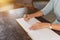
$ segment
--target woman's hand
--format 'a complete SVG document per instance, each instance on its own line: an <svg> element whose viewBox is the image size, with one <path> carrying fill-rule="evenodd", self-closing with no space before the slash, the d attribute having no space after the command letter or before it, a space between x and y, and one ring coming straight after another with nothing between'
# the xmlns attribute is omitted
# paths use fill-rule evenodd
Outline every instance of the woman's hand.
<svg viewBox="0 0 60 40"><path fill-rule="evenodd" d="M28 21L30 18L33 18L29 15L31 14L25 14L24 16L24 20Z"/></svg>
<svg viewBox="0 0 60 40"><path fill-rule="evenodd" d="M31 30L35 30L45 28L49 28L50 24L48 23L42 23L38 22L34 24L33 23L32 27L30 27Z"/></svg>

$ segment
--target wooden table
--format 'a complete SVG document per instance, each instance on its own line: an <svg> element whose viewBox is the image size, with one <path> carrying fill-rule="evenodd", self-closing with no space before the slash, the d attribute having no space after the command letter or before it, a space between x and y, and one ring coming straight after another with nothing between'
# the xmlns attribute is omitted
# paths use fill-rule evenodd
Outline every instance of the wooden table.
<svg viewBox="0 0 60 40"><path fill-rule="evenodd" d="M14 16L15 15L9 15L9 13L0 13L0 39L3 40L30 40L30 39L26 33L24 31L18 24L15 19L20 17L16 16L18 15Z"/></svg>

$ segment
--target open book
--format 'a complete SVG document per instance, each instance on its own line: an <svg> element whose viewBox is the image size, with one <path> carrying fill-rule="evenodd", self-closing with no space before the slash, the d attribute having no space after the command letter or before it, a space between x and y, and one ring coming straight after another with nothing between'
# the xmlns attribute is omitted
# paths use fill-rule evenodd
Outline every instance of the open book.
<svg viewBox="0 0 60 40"><path fill-rule="evenodd" d="M50 29L46 28L41 29L37 30L32 30L28 29L35 23L40 21L36 20L38 19L32 18L28 21L25 21L24 18L19 18L21 19L16 19L16 20L27 33L31 38L33 40L60 40L60 36Z"/></svg>

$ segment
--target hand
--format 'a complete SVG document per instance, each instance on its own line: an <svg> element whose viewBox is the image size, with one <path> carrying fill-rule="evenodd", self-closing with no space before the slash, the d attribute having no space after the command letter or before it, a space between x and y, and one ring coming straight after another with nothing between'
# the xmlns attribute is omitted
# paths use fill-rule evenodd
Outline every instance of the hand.
<svg viewBox="0 0 60 40"><path fill-rule="evenodd" d="M35 30L45 28L49 28L50 24L48 23L42 23L38 22L34 24L33 23L32 27L30 27L31 30Z"/></svg>
<svg viewBox="0 0 60 40"><path fill-rule="evenodd" d="M24 20L28 21L30 18L31 18L29 14L25 14L24 16Z"/></svg>

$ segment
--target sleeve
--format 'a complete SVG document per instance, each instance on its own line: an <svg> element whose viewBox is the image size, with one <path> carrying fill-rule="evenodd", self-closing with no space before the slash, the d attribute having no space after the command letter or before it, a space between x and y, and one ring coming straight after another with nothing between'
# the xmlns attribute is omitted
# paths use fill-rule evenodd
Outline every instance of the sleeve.
<svg viewBox="0 0 60 40"><path fill-rule="evenodd" d="M45 16L46 15L53 9L54 2L53 1L53 0L50 0L48 4L41 10Z"/></svg>

